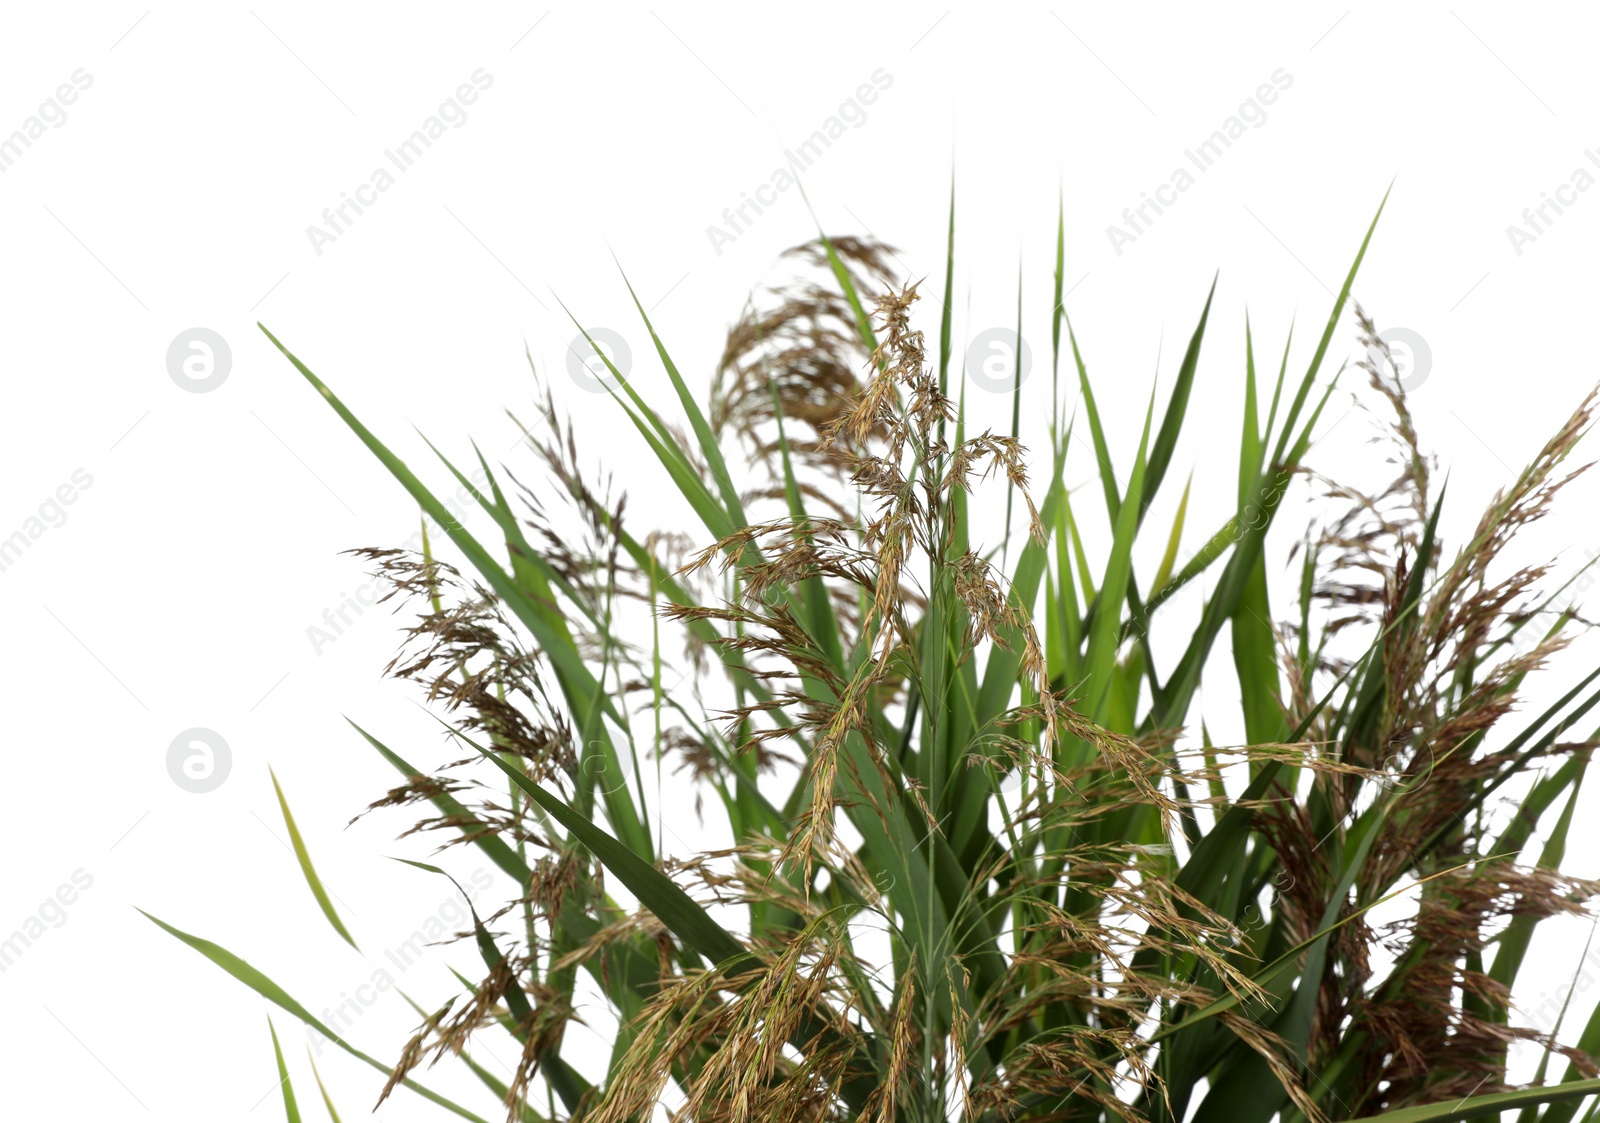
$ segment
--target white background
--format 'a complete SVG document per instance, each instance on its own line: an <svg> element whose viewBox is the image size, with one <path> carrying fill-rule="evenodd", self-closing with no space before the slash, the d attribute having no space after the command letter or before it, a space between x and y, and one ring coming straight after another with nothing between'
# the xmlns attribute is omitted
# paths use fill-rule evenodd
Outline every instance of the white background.
<svg viewBox="0 0 1600 1123"><path fill-rule="evenodd" d="M1518 255L1506 232L1600 148L1592 49L1600 21L1592 5L1552 4L1517 14L1501 5L844 5L312 5L263 0L263 5L7 5L0 28L0 136L20 127L80 67L93 83L0 177L0 303L5 331L0 537L10 536L80 468L93 482L0 578L7 605L5 811L0 818L0 934L19 926L77 869L94 882L0 979L0 1080L15 1118L281 1119L263 1001L138 916L135 905L234 949L320 1012L374 970L325 928L289 854L266 770L277 769L324 878L373 963L451 899L447 885L384 857L426 855L398 814L342 826L396 779L341 720L346 714L430 765L444 759L432 722L379 672L397 643L396 621L371 611L318 653L306 631L367 578L347 547L399 544L416 525L409 500L254 328L262 320L431 481L444 482L412 425L458 457L475 437L491 459L526 468L503 408L533 412L525 348L640 513L695 530L606 398L582 392L565 373L572 314L632 341L635 386L664 406L666 389L611 256L614 252L692 384L704 387L743 300L816 225L792 190L718 254L706 232L880 69L893 81L803 177L818 219L831 234L871 233L897 246L907 280L926 276L923 328L936 337L949 177L957 178L957 344L1014 318L1018 264L1035 367L1024 391L1024 438L1039 448L1048 407L1049 292L1058 190L1066 206L1068 309L1115 431L1138 424L1159 361L1163 399L1214 272L1222 277L1178 469L1196 468L1196 495L1227 490L1235 454L1246 308L1270 367L1293 318L1299 373L1383 191L1396 186L1354 293L1379 324L1425 336L1433 365L1412 399L1423 439L1450 472L1453 541L1595 383L1593 317L1600 190L1591 190ZM1293 84L1149 231L1117 254L1105 232L1280 68ZM317 253L306 233L480 67L494 84L347 232ZM1588 480L1521 547L1568 575L1599 545ZM1344 390L1330 404L1318 466L1361 484L1387 480ZM232 773L209 795L184 792L167 775L168 743L196 725L227 739ZM197 325L228 340L233 367L220 389L195 395L168 377L168 344ZM1575 923L1537 947L1522 987L1531 1002L1571 981L1587 926ZM387 1061L416 1019L393 993L363 1012L351 1038ZM380 1077L329 1048L319 1063L346 1119L362 1117ZM400 985L427 1006L451 993L447 951L406 972ZM299 1027L276 1015L308 1118L319 1118ZM388 1121L443 1117L403 1091L377 1113ZM1009 401L971 391L978 423L1009 425ZM1594 875L1591 797L1571 868ZM492 1119L497 1107L443 1070L434 1077ZM1544 697L1582 673L1585 649L1559 666ZM1347 315L1329 365L1359 357ZM1190 526L1210 531L1222 509L1197 499Z"/></svg>

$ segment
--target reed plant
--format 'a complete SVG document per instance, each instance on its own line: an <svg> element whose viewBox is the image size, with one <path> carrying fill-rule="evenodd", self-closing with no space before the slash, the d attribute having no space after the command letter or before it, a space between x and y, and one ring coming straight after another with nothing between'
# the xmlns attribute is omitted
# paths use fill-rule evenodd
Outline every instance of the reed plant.
<svg viewBox="0 0 1600 1123"><path fill-rule="evenodd" d="M360 551L414 611L390 673L419 684L449 744L394 744L370 714L350 734L400 775L371 810L404 814L444 849L474 848L506 875L504 899L457 935L459 994L417 1009L418 1029L392 1062L364 1053L250 964L209 940L157 923L355 1057L433 1101L443 1116L484 1117L426 1087L424 1068L444 1058L467 1065L510 1121L758 1123L1145 1119L1221 1123L1371 1118L1422 1123L1519 1110L1521 1123L1595 1118L1600 1012L1573 1034L1530 1025L1511 998L1539 922L1585 911L1600 884L1564 870L1566 843L1596 736L1582 723L1600 698L1594 669L1538 714L1517 707L1578 623L1543 567L1510 568L1501 555L1578 471L1567 463L1595 408L1586 397L1521 473L1487 502L1470 540L1447 544L1438 531L1445 499L1376 329L1349 297L1376 218L1310 351L1258 362L1249 328L1244 369L1204 391L1242 396L1237 440L1204 434L1233 461L1222 524L1192 532L1188 489L1160 526L1149 516L1182 480L1175 464L1212 311L1209 295L1159 410L1155 394L1138 430L1109 431L1062 297L1064 242L1058 225L1053 292L1049 448L1031 452L1011 433L969 428L952 347L953 200L941 307L928 314L877 243L826 236L793 252L815 277L751 299L713 376L696 390L638 308L671 395L653 400L612 366L614 406L652 471L670 478L698 525L652 525L594 470L549 397L516 465L439 461L435 477L473 492L496 533L482 540L283 343L267 337L452 542L456 565L424 549ZM1384 424L1396 478L1366 491L1313 455L1325 404L1353 379ZM1236 686L1244 744L1213 744L1196 699L1204 680ZM690 824L686 788L727 845L684 854L662 844L666 823ZM609 1057L569 1046L571 1019L605 1008L618 1026ZM315 872L281 789L278 795L308 886L338 933L353 943ZM504 1081L473 1058L475 1040L514 1041L516 1068ZM1074 494L1064 472L1072 442L1089 446L1098 480ZM1364 368L1327 369L1353 318ZM1509 1082L1515 1047L1541 1051L1531 1084ZM978 508L1007 512L999 538L980 541ZM1162 611L1206 584L1193 624ZM302 1117L279 1051L288 1117Z"/></svg>

